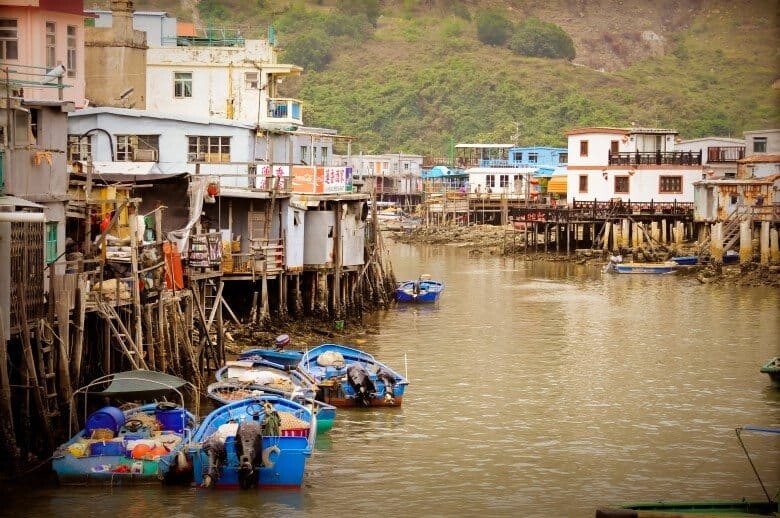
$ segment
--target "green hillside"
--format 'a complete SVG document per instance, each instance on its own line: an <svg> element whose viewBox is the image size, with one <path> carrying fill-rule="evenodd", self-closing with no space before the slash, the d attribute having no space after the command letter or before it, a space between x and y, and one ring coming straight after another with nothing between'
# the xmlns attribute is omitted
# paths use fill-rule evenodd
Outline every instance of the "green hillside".
<svg viewBox="0 0 780 518"><path fill-rule="evenodd" d="M743 130L780 126L780 96L776 81L780 73L778 50L780 5L776 1L660 0L651 3L614 0L580 0L460 2L442 0L410 1L354 0L295 2L264 0L136 1L136 9L163 8L186 20L198 17L204 23L244 26L246 35L264 37L268 24L276 26L282 61L306 66L302 78L284 83L285 94L305 100L304 119L307 125L329 127L358 138L351 152L406 152L443 156L451 142L515 142L521 145L563 145L565 129L590 125L625 125L673 127L686 139L707 135L740 136ZM573 40L577 56L572 60L522 57L503 45L486 45L478 39L476 18L487 8L495 9L515 25L532 17L560 26ZM187 17L187 6L198 4L198 11Z"/></svg>

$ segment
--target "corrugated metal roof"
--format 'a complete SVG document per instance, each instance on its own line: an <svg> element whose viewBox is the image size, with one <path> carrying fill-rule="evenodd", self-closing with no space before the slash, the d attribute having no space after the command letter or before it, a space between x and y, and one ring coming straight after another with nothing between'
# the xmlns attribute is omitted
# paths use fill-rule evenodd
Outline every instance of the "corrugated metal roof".
<svg viewBox="0 0 780 518"><path fill-rule="evenodd" d="M551 194L567 194L567 176L559 175L561 176L552 176L549 181L547 185L547 192Z"/></svg>

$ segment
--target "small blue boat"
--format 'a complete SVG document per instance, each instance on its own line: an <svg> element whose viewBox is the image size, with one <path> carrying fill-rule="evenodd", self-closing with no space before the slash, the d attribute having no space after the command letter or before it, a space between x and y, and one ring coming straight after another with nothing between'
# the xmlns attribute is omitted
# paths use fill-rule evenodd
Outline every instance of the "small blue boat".
<svg viewBox="0 0 780 518"><path fill-rule="evenodd" d="M303 355L303 351L289 350L282 350L266 348L255 348L243 351L238 355L238 360L250 361L261 360L265 360L281 366L287 368L295 367L300 361Z"/></svg>
<svg viewBox="0 0 780 518"><path fill-rule="evenodd" d="M671 257L671 261L679 265L694 265L698 263L698 256L695 255L691 256L681 256Z"/></svg>
<svg viewBox="0 0 780 518"><path fill-rule="evenodd" d="M315 381L319 388L318 399L336 407L401 406L408 381L404 376L377 360L370 354L363 351L342 345L329 343L320 345L304 353L298 368Z"/></svg>
<svg viewBox="0 0 780 518"><path fill-rule="evenodd" d="M316 435L316 416L310 408L288 399L272 395L263 395L256 398L239 400L217 408L206 417L194 436L188 452L192 459L195 483L203 487L230 488L301 488L307 460L311 456Z"/></svg>
<svg viewBox="0 0 780 518"><path fill-rule="evenodd" d="M437 302L444 288L444 283L430 279L430 275L425 274L416 280L404 281L399 283L395 290L395 294L397 302L428 303Z"/></svg>
<svg viewBox="0 0 780 518"><path fill-rule="evenodd" d="M197 417L184 408L184 399L180 389L189 383L179 378L155 371L128 371L102 377L76 391L74 397L84 393L86 415L87 396L114 397L139 400L158 398L173 394L180 398L181 403L163 402L140 405L123 411L114 406L106 406L89 414L85 422L85 427L55 451L52 457L52 467L61 485L101 484L110 485L145 484L191 478L191 474L184 451L197 427Z"/></svg>
<svg viewBox="0 0 780 518"><path fill-rule="evenodd" d="M642 262L624 263L618 263L610 261L605 268L605 272L612 272L622 274L668 274L675 273L679 265L673 261L669 261L658 263L646 263Z"/></svg>
<svg viewBox="0 0 780 518"><path fill-rule="evenodd" d="M317 387L314 381L309 378L296 367L288 367L257 357L234 361L227 361L223 367L217 370L215 376L217 381L235 381L245 384L258 385L260 390L274 389L291 394L295 392L307 399L312 399L316 397Z"/></svg>
<svg viewBox="0 0 780 518"><path fill-rule="evenodd" d="M312 405L317 417L317 434L326 433L332 429L336 416L336 407L320 401L308 400L300 393L291 393L266 386L242 383L237 381L218 381L207 386L207 393L210 398L221 405L229 404L235 401L254 397L265 394L275 395L293 400L305 405L307 403Z"/></svg>

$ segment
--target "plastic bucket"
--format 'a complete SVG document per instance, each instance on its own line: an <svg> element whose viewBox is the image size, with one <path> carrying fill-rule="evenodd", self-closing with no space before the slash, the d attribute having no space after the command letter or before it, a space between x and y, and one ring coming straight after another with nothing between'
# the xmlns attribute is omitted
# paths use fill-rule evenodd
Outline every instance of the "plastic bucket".
<svg viewBox="0 0 780 518"><path fill-rule="evenodd" d="M156 410L155 413L156 419L160 422L162 430L171 431L178 433L183 433L186 422L186 412L182 409L173 409L169 410Z"/></svg>
<svg viewBox="0 0 780 518"><path fill-rule="evenodd" d="M106 442L99 441L90 443L90 456L122 456L125 452L125 447L123 441L104 441Z"/></svg>
<svg viewBox="0 0 780 518"><path fill-rule="evenodd" d="M110 406L106 406L95 412L87 418L85 426L85 437L91 437L93 431L97 429L109 429L116 435L120 429L125 423L125 414L118 408Z"/></svg>

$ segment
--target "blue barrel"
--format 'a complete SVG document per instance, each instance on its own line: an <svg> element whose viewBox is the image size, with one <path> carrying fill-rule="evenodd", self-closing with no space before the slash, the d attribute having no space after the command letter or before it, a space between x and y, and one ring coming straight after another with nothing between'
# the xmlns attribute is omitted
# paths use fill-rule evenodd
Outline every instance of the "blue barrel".
<svg viewBox="0 0 780 518"><path fill-rule="evenodd" d="M186 425L186 413L183 409L180 408L176 409L163 410L157 409L155 412L156 419L160 422L162 430L167 431L172 431L178 433L182 433Z"/></svg>
<svg viewBox="0 0 780 518"><path fill-rule="evenodd" d="M93 413L87 418L85 426L85 436L90 437L95 429L109 429L116 435L120 429L125 423L125 415L118 407L106 406Z"/></svg>

